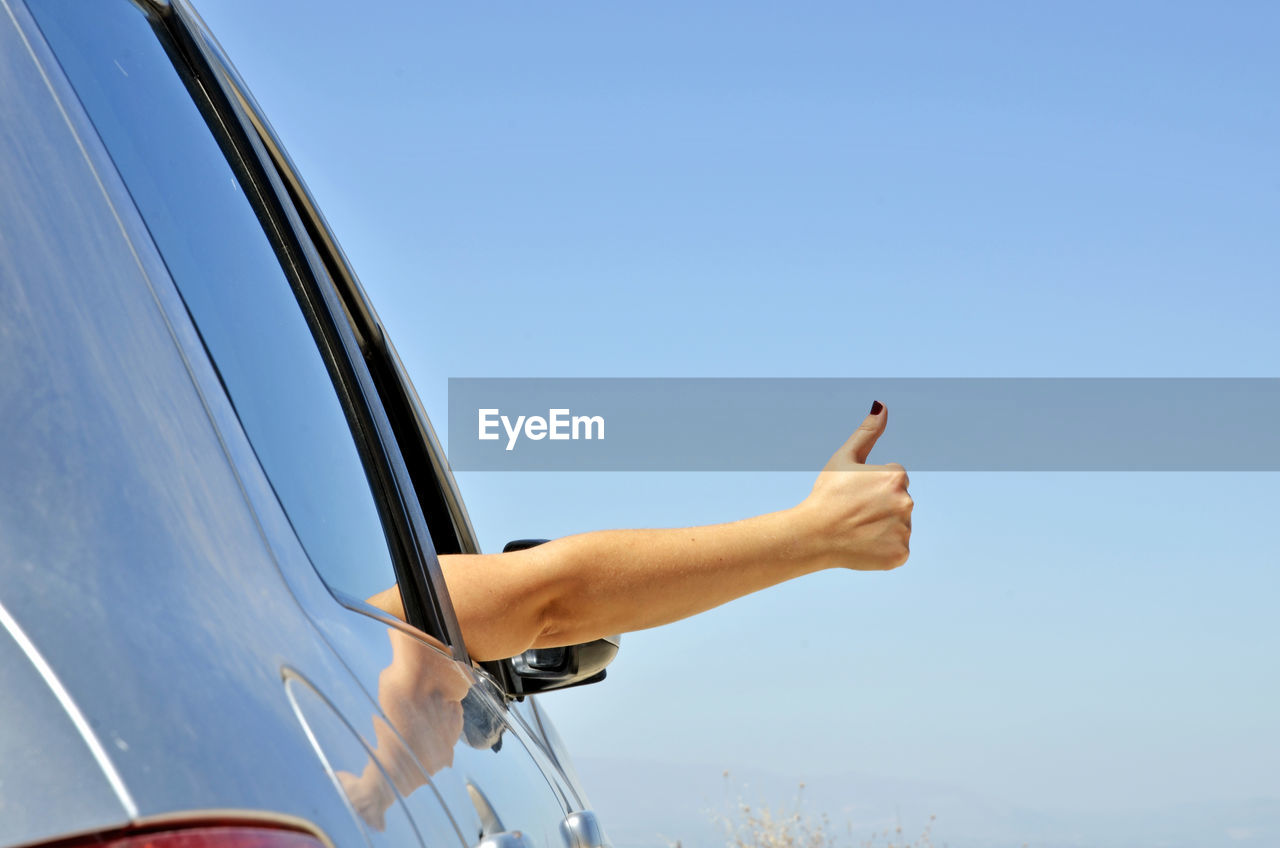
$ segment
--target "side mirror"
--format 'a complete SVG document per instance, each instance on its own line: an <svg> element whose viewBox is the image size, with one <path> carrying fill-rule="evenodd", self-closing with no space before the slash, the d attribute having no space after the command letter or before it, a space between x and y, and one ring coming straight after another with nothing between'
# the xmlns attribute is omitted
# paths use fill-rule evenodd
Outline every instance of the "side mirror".
<svg viewBox="0 0 1280 848"><path fill-rule="evenodd" d="M519 691L513 694L520 696L590 684L606 679L606 667L612 662L620 647L621 635L615 635L585 643L563 647L531 649L511 659L511 666L515 673L515 686ZM527 549L549 541L544 539L523 539L510 542L503 549L503 553Z"/></svg>

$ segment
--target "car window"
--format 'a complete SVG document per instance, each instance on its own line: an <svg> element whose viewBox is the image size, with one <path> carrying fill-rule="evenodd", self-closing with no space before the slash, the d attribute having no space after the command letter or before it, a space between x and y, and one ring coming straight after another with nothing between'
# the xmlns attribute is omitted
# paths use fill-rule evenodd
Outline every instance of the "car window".
<svg viewBox="0 0 1280 848"><path fill-rule="evenodd" d="M325 336L305 308L307 295L280 239L268 237L272 221L254 201L253 183L233 167L235 151L224 150L209 125L218 119L200 93L200 82L177 72L176 48L143 11L126 0L86 3L75 0L31 0L30 8L81 100L129 190L175 282L248 437L304 549L329 588L354 600L367 598L397 583L392 550L368 472L373 455L360 437L360 417L353 402L343 403L334 355L324 356Z"/></svg>

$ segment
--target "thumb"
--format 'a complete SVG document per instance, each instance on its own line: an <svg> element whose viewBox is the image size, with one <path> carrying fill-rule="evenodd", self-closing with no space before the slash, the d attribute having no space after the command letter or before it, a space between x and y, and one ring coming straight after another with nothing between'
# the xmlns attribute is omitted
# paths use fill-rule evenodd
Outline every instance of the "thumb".
<svg viewBox="0 0 1280 848"><path fill-rule="evenodd" d="M876 442L885 430L887 423L887 410L881 402L875 401L872 405L870 412L850 437L837 455L846 458L850 458L858 464L865 464L870 453Z"/></svg>

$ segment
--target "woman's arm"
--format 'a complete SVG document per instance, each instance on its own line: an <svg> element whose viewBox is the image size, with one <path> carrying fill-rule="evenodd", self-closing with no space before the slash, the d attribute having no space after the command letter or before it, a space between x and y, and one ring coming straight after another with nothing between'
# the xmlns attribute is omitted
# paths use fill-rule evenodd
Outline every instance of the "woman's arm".
<svg viewBox="0 0 1280 848"><path fill-rule="evenodd" d="M681 529L615 530L584 533L513 553L441 556L440 561L468 651L474 660L508 658L530 648L563 646L676 621L794 577L835 566L867 571L893 569L907 561L912 509L906 473L899 465L869 466L864 461L886 424L888 414L878 402L859 428L829 461L805 501L791 509L725 524ZM393 588L370 601L402 618L399 593Z"/></svg>

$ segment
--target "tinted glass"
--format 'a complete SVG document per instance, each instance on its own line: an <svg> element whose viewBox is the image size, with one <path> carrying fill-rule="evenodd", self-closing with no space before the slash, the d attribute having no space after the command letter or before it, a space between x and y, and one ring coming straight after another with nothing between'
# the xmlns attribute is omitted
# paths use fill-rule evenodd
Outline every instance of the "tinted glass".
<svg viewBox="0 0 1280 848"><path fill-rule="evenodd" d="M236 175L197 103L199 85L178 75L165 34L127 1L33 0L29 6L64 68L129 189L175 281L257 455L312 562L333 590L364 599L396 582L391 555L365 467L331 375L276 250L246 192L254 189Z"/></svg>

